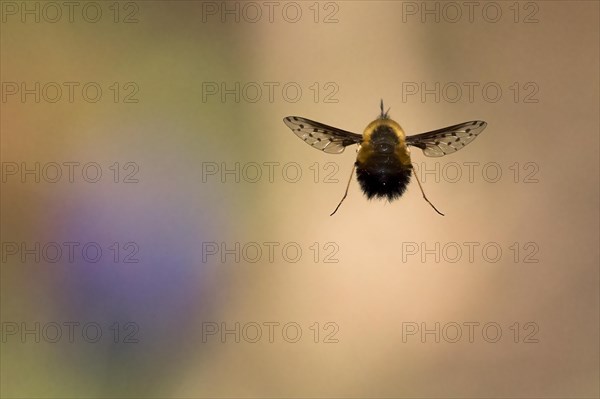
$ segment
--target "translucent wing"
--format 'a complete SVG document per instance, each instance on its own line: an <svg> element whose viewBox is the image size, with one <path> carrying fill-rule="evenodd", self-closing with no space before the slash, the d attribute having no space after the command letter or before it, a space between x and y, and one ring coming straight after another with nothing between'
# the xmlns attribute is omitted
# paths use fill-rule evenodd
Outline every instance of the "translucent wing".
<svg viewBox="0 0 600 399"><path fill-rule="evenodd" d="M433 131L406 137L406 143L422 149L425 155L431 157L440 157L458 151L474 140L486 127L487 123L483 121L471 121Z"/></svg>
<svg viewBox="0 0 600 399"><path fill-rule="evenodd" d="M284 123L300 138L313 147L328 153L342 153L346 146L362 142L362 135L346 131L304 118L295 116L289 116L283 119Z"/></svg>

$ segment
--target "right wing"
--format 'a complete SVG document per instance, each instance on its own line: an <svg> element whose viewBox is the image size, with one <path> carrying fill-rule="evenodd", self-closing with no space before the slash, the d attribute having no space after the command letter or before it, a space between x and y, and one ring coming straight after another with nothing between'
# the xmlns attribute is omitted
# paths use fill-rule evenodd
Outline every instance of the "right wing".
<svg viewBox="0 0 600 399"><path fill-rule="evenodd" d="M429 132L406 137L406 144L414 146L422 149L425 155L431 157L440 157L457 151L461 149L471 142L484 130L487 125L485 121L476 120L455 125Z"/></svg>

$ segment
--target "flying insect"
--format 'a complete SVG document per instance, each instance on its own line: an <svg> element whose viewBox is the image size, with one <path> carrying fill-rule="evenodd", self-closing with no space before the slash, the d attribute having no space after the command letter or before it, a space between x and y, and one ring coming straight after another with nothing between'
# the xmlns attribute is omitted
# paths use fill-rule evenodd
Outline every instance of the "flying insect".
<svg viewBox="0 0 600 399"><path fill-rule="evenodd" d="M358 144L356 161L352 169L344 195L330 216L336 213L348 193L348 188L355 170L360 187L368 199L377 198L386 198L390 201L400 198L406 190L412 175L414 175L424 198L438 214L445 216L427 198L412 165L409 146L418 147L427 157L441 157L458 151L474 140L488 126L485 121L475 120L415 135L407 136L401 126L389 117L389 110L384 112L383 99L380 104L380 116L367 125L362 135L334 127L298 116L288 116L283 119L284 123L300 138L313 147L330 154L340 154L349 146Z"/></svg>

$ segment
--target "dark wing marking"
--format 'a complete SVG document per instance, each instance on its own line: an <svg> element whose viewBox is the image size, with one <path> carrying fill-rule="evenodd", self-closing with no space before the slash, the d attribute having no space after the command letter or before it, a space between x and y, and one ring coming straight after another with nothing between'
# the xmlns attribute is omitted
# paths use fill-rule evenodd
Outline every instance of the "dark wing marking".
<svg viewBox="0 0 600 399"><path fill-rule="evenodd" d="M304 118L295 116L289 116L283 119L284 123L301 139L313 147L328 153L342 153L346 146L362 142L362 135L346 131Z"/></svg>
<svg viewBox="0 0 600 399"><path fill-rule="evenodd" d="M440 157L458 151L474 140L486 127L487 123L483 121L471 121L428 132L406 137L406 143L422 149L425 155L431 157Z"/></svg>

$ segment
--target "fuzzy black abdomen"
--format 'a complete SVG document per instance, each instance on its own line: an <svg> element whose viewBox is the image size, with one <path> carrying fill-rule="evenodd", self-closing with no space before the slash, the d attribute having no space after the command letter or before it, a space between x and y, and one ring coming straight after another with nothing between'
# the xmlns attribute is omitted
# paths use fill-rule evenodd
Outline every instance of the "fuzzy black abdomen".
<svg viewBox="0 0 600 399"><path fill-rule="evenodd" d="M411 177L412 169L404 165L392 154L388 155L379 153L373 155L368 158L367 162L361 163L357 161L356 166L357 179L359 182L362 190L369 199L376 197L382 198L386 197L390 201L400 197L405 191Z"/></svg>

